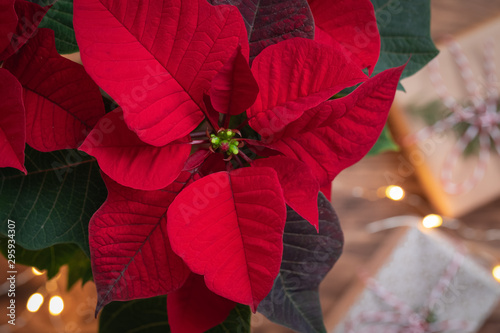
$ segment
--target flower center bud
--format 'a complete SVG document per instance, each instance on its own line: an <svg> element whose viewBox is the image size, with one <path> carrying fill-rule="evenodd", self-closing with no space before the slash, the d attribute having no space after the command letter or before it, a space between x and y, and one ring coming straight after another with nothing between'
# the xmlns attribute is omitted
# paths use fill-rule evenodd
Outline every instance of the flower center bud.
<svg viewBox="0 0 500 333"><path fill-rule="evenodd" d="M228 129L227 130L222 128L216 134L214 133L210 135L210 140L211 146L213 151L219 150L225 153L230 156L233 155L237 155L239 152L239 148L240 142L234 138L236 134L240 135L239 131Z"/></svg>

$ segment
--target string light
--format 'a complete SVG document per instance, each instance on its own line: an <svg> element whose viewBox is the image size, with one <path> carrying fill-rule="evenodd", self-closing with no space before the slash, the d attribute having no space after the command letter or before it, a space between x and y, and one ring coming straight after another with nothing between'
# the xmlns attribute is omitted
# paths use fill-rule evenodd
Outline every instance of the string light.
<svg viewBox="0 0 500 333"><path fill-rule="evenodd" d="M28 311L33 312L37 312L43 303L44 299L44 297L39 293L33 293L29 298L26 306Z"/></svg>
<svg viewBox="0 0 500 333"><path fill-rule="evenodd" d="M50 299L49 306L49 311L51 315L56 316L60 314L63 310L64 308L64 304L63 299L59 296L54 296Z"/></svg>
<svg viewBox="0 0 500 333"><path fill-rule="evenodd" d="M405 192L402 187L394 185L389 185L385 190L385 195L390 199L394 201L399 201L403 199L405 195Z"/></svg>
<svg viewBox="0 0 500 333"><path fill-rule="evenodd" d="M410 225L414 226L419 225L428 229L442 227L453 230L463 238L478 241L500 241L500 229L496 229L480 230L468 227L460 220L448 217L443 217L436 214L429 214L423 218L411 215L390 218L374 222L367 226L368 231L372 233L405 225ZM418 210L418 215L429 212L427 207L422 210L419 206L425 202L421 197L413 193L405 191L401 186L394 185L380 187L376 190L372 190L360 187L353 188L352 196L374 201L379 199L388 198L394 201L401 201L403 198L405 203ZM401 223L399 220L403 217L407 220Z"/></svg>
<svg viewBox="0 0 500 333"><path fill-rule="evenodd" d="M499 282L500 282L500 265L498 265L493 268L492 273L493 277Z"/></svg>
<svg viewBox="0 0 500 333"><path fill-rule="evenodd" d="M437 214L429 214L422 218L422 217L411 215L395 216L381 220L372 222L366 225L366 231L370 233L376 233L385 230L404 226L415 227L419 225L427 229L432 229L441 227L453 230L465 239L488 241L500 240L500 229L479 230L467 227L464 223L457 219L447 217L443 217ZM371 191L380 199L385 197L395 201L399 201L408 196L401 187L396 185L391 185L386 187L380 187L375 191ZM360 187L353 189L353 196L358 197L362 197L369 200L374 200L366 195L367 190ZM491 272L495 280L500 283L500 264L494 267ZM495 257L490 254L490 264L498 261ZM409 193L408 199L416 195ZM484 250L481 254L485 256L486 252ZM409 204L412 200L405 200Z"/></svg>
<svg viewBox="0 0 500 333"><path fill-rule="evenodd" d="M42 271L37 270L35 267L32 267L32 271L34 275L39 276L44 274L44 272Z"/></svg>
<svg viewBox="0 0 500 333"><path fill-rule="evenodd" d="M430 228L428 229L440 227L443 223L443 219L440 215L434 214L430 214L426 216L425 216L422 221L422 225L426 228Z"/></svg>

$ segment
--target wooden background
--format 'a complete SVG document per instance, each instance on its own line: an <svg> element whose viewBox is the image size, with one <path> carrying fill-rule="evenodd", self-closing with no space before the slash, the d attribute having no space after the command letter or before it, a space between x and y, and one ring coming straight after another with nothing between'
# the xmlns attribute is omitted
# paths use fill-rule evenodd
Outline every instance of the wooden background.
<svg viewBox="0 0 500 333"><path fill-rule="evenodd" d="M398 215L416 213L425 214L433 211L422 195L422 191L415 177L408 177L403 187L412 194L410 202L395 202L385 199L372 201L368 199L353 197L353 189L365 188L369 194L381 186L388 185L383 174L387 172L396 172L399 162L397 153L387 153L379 156L366 158L358 164L343 172L335 181L332 202L341 220L345 235L345 247L343 256L326 278L320 288L323 311L326 318L331 317L334 306L357 277L357 269L367 264L374 253L393 231L384 232L368 236L364 231L366 224L376 220ZM5 326L6 320L5 316L0 317L0 333L14 332L39 333L97 333L97 321L92 317L96 302L94 285L88 282L83 289L74 287L69 293L64 291L64 273L55 281L59 288L58 293L64 297L66 309L59 317L51 317L46 308L47 301L42 309L37 314L21 313L27 298L44 282L45 276L37 277L17 289L16 297L18 304L18 318L28 322L23 326L19 319L16 328ZM450 34L460 33L494 17L500 15L500 0L432 0L432 35L436 41ZM462 220L468 225L479 229L500 228L500 199L466 216ZM252 318L253 333L288 333L292 331L270 323L262 316L258 314ZM499 306L480 331L482 333L500 333L500 308ZM7 297L1 296L0 307L7 306ZM5 268L0 271L0 278L5 281ZM7 267L3 256L0 260L0 267ZM488 244L500 250L500 242Z"/></svg>

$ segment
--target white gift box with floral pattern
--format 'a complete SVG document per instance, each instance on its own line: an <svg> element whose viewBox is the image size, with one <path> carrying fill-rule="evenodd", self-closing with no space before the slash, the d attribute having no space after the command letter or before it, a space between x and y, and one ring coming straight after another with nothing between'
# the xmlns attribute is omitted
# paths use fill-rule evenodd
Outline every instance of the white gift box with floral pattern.
<svg viewBox="0 0 500 333"><path fill-rule="evenodd" d="M448 43L437 44L440 52L437 58L439 67L434 69L428 66L415 75L402 81L407 93L398 92L390 115L391 129L398 143L402 146L406 156L401 159L397 172L389 176L388 182L403 184L404 180L416 173L422 184L427 196L440 214L452 217L458 217L470 212L500 196L500 155L492 146L489 158L483 160L483 168L480 167L479 148L467 154L460 154L454 163L449 160L460 136L464 137L456 128L434 133L423 140L418 140L411 145L404 140L429 126L429 117L443 111L444 105L437 91L443 92L432 78L438 73L442 80L441 88L446 88L446 94L462 105L467 102L469 93L465 82ZM471 78L476 81L483 101L486 94L485 45L490 45L492 63L494 63L496 76L493 80L498 81L500 74L500 17L462 35L454 37L454 41L459 45L470 66ZM448 190L443 179L443 173L448 175L453 184L462 185L472 180L470 188L458 193ZM443 119L446 115L442 115L434 120ZM498 110L495 115L500 119ZM496 82L497 90L500 83Z"/></svg>
<svg viewBox="0 0 500 333"><path fill-rule="evenodd" d="M335 308L337 319L330 323L337 321L333 333L394 332L476 332L482 325L500 298L500 285L486 268L478 264L465 252L459 251L461 247L437 230L429 230L412 227L399 230L389 245L378 254L379 268L371 275L376 284L417 313L421 313L432 298L431 293L457 256L461 257L454 272L440 295L430 303L433 326L414 331L409 331L409 317L399 318L398 310L391 306L361 281L348 292ZM366 322L366 315L377 313L384 319L395 317L400 323L380 322ZM459 326L465 322L467 329L451 330L432 330L432 327ZM427 316L424 321L431 318Z"/></svg>

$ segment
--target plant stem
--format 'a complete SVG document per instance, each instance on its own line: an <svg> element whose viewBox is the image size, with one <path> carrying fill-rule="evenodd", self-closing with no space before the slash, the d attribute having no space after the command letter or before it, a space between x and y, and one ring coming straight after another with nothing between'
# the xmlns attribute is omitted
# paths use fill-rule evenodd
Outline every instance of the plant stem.
<svg viewBox="0 0 500 333"><path fill-rule="evenodd" d="M238 163L239 163L240 167L243 167L243 163L239 157L240 156L234 155L235 158Z"/></svg>
<svg viewBox="0 0 500 333"><path fill-rule="evenodd" d="M228 127L230 123L230 115L226 114L223 114L222 121L222 127L226 129L228 129Z"/></svg>
<svg viewBox="0 0 500 333"><path fill-rule="evenodd" d="M246 161L251 164L252 163L252 159L251 159L245 154L241 151L237 154L240 155L241 155L242 158Z"/></svg>
<svg viewBox="0 0 500 333"><path fill-rule="evenodd" d="M196 145L205 144L209 143L208 140L194 140L189 143L191 145Z"/></svg>
<svg viewBox="0 0 500 333"><path fill-rule="evenodd" d="M205 137L207 136L205 131L201 131L199 132L195 132L190 134L191 138L198 138Z"/></svg>
<svg viewBox="0 0 500 333"><path fill-rule="evenodd" d="M242 122L237 128L237 130L241 130L242 128L248 124L248 119L244 119L246 120Z"/></svg>

